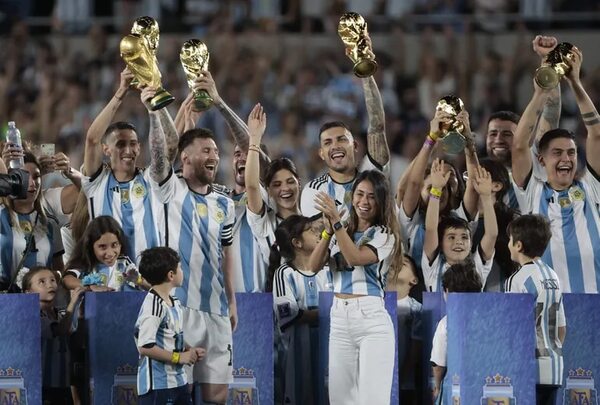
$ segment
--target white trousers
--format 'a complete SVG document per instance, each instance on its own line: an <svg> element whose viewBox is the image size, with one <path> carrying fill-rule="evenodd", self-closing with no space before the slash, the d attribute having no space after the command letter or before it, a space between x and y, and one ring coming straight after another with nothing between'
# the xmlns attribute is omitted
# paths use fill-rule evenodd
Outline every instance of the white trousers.
<svg viewBox="0 0 600 405"><path fill-rule="evenodd" d="M331 313L331 322L329 344L329 397L331 405L343 404L348 405L386 405L390 403L395 354L395 340L393 324L385 308L383 299L379 297L367 296L359 298L343 299L334 297Z"/></svg>

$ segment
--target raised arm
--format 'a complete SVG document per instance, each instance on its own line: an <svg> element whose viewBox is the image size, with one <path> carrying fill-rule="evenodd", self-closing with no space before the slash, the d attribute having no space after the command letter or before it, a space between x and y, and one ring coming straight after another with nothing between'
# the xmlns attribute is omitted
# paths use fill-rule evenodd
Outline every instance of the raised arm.
<svg viewBox="0 0 600 405"><path fill-rule="evenodd" d="M159 183L166 179L171 169L171 161L169 157L169 150L162 124L160 111L152 111L149 104L149 100L155 95L156 88L146 87L141 91L141 98L142 102L147 109L149 114L150 123L149 128L150 160L149 173L151 177L155 182Z"/></svg>
<svg viewBox="0 0 600 405"><path fill-rule="evenodd" d="M561 92L560 85L546 92L546 98L543 104L541 116L538 121L534 131L530 135L530 146L538 142L543 134L552 129L558 128L561 110ZM543 36L537 35L532 42L533 50L539 55L543 62L550 51L555 48L558 42L555 37Z"/></svg>
<svg viewBox="0 0 600 405"><path fill-rule="evenodd" d="M167 156L170 162L174 162L177 156L178 148L179 134L176 128L173 120L168 112L167 108L163 108L157 111L165 138L167 147Z"/></svg>
<svg viewBox="0 0 600 405"><path fill-rule="evenodd" d="M566 76L575 96L576 101L585 126L587 131L586 150L586 158L588 164L596 174L600 173L600 117L593 103L583 87L580 78L580 70L582 62L582 53L578 48L574 47L572 51L573 57L569 62L571 69L568 75Z"/></svg>
<svg viewBox="0 0 600 405"><path fill-rule="evenodd" d="M126 68L120 73L120 82L119 87L114 95L97 117L95 118L87 132L84 153L84 170L86 175L91 175L97 171L102 164L103 154L101 144L102 137L111 123L129 88L130 83L133 78L133 74Z"/></svg>
<svg viewBox="0 0 600 405"><path fill-rule="evenodd" d="M439 245L438 232L440 205L440 200L442 192L450 177L451 171L444 172L444 160L435 159L432 164L431 171L431 188L427 208L425 222L425 233L423 251L430 263L434 258L434 254Z"/></svg>
<svg viewBox="0 0 600 405"><path fill-rule="evenodd" d="M466 165L468 178L466 183L466 187L463 199L463 205L469 219L471 219L475 217L477 213L477 206L479 197L473 186L472 181L475 177L476 169L479 164L472 133L470 128L469 113L464 109L457 117L458 120L463 123L464 129L463 135L466 137L465 156Z"/></svg>
<svg viewBox="0 0 600 405"><path fill-rule="evenodd" d="M370 157L381 166L385 165L389 162L390 154L385 132L385 117L382 99L377 85L373 76L362 79L363 88L365 97L365 102L369 120L367 138L367 149Z"/></svg>
<svg viewBox="0 0 600 405"><path fill-rule="evenodd" d="M247 199L247 206L250 211L258 215L262 214L264 209L264 204L260 189L260 157L261 151L260 146L263 134L266 128L266 116L261 105L256 103L248 118L248 125L250 137L245 173L245 184Z"/></svg>
<svg viewBox="0 0 600 405"><path fill-rule="evenodd" d="M494 203L492 195L492 181L491 174L479 165L476 170L473 185L479 196L482 206L484 225L484 234L480 242L480 246L483 262L490 260L493 256L495 249L495 245L498 234L498 227L497 220L494 208Z"/></svg>
<svg viewBox="0 0 600 405"><path fill-rule="evenodd" d="M214 81L209 71L202 71L200 76L196 80L194 90L201 89L206 90L213 99L214 105L219 111L227 123L232 133L236 144L245 151L247 150L249 142L249 129L245 122L223 101L218 92Z"/></svg>

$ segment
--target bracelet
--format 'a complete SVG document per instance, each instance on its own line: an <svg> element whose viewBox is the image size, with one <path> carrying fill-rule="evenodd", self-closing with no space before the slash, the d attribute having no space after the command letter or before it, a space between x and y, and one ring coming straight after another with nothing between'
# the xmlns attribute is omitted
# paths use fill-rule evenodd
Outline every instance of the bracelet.
<svg viewBox="0 0 600 405"><path fill-rule="evenodd" d="M120 97L115 94L113 97L120 101L122 101L125 95L124 95Z"/></svg>
<svg viewBox="0 0 600 405"><path fill-rule="evenodd" d="M260 153L258 154L262 153L262 151L259 146L255 145L249 145L248 148L249 151L254 151Z"/></svg>
<svg viewBox="0 0 600 405"><path fill-rule="evenodd" d="M142 278L141 274L138 274L138 279L137 277L136 284L138 285L142 284L143 280L143 276Z"/></svg>
<svg viewBox="0 0 600 405"><path fill-rule="evenodd" d="M430 131L428 135L429 139L430 137L435 143L439 137L439 133L438 132Z"/></svg>
<svg viewBox="0 0 600 405"><path fill-rule="evenodd" d="M438 188L434 187L431 187L430 192L430 196L431 196L438 199L441 198L442 194L442 190Z"/></svg>
<svg viewBox="0 0 600 405"><path fill-rule="evenodd" d="M321 234L321 239L328 241L330 240L332 235L324 229Z"/></svg>
<svg viewBox="0 0 600 405"><path fill-rule="evenodd" d="M171 359L171 363L177 365L175 364L179 364L180 358L180 353L178 352L173 352L172 355Z"/></svg>
<svg viewBox="0 0 600 405"><path fill-rule="evenodd" d="M426 138L425 143L424 141L423 147L429 148L433 148L433 147L435 144L437 142L428 135Z"/></svg>

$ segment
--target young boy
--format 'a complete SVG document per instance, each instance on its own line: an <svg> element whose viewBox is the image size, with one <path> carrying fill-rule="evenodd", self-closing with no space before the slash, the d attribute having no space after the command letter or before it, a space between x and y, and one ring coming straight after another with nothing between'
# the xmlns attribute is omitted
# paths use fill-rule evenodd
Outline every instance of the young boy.
<svg viewBox="0 0 600 405"><path fill-rule="evenodd" d="M464 262L471 255L472 239L468 222L456 216L448 215L440 221L439 214L440 200L445 186L449 179L449 174L443 170L444 162L437 159L432 164L430 198L427 208L425 224L425 235L421 263L426 289L433 292L440 291L440 280L442 275L452 265ZM493 184L490 173L478 165L475 171L473 179L469 179L469 187L473 187L479 195L484 219L484 233L476 252L471 256L483 284L492 268L498 227L492 198Z"/></svg>
<svg viewBox="0 0 600 405"><path fill-rule="evenodd" d="M444 298L449 293L455 293L480 292L483 286L479 276L472 261L468 260L461 263L454 264L442 275L442 285L444 289ZM433 337L432 350L430 359L433 370L434 384L433 393L434 403L438 404L442 404L442 384L446 372L447 356L447 316L444 316L439 322Z"/></svg>
<svg viewBox="0 0 600 405"><path fill-rule="evenodd" d="M539 215L524 215L512 221L508 227L509 241L508 245L512 260L520 264L521 268L514 273L506 282L506 292L523 293L533 294L536 298L535 320L536 336L536 357L538 365L538 383L536 390L538 404L554 403L554 399L557 389L562 383L563 367L562 346L566 332L566 322L563 306L561 289L558 277L554 270L540 259L544 252L552 235L549 222L543 217Z"/></svg>
<svg viewBox="0 0 600 405"><path fill-rule="evenodd" d="M149 291L141 307L135 327L135 339L141 359L139 364L137 385L138 393L138 404L170 404L175 405L192 404L191 396L188 390L184 365L192 365L205 356L204 348L184 348L182 321L182 307L178 299L170 295L171 290L181 285L183 281L183 273L180 267L179 255L169 247L155 247L141 252L140 273L152 287Z"/></svg>

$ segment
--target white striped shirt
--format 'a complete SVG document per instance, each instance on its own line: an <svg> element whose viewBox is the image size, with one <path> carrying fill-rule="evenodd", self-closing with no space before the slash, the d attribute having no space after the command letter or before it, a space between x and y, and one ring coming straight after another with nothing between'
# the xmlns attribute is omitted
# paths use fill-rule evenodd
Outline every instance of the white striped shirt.
<svg viewBox="0 0 600 405"><path fill-rule="evenodd" d="M586 168L582 180L576 180L568 190L558 191L551 188L548 183L542 182L534 176L530 177L525 189L519 190L526 202L526 206L522 213L541 214L549 219L552 231L552 237L542 257L543 261L556 270L564 293L598 293L600 286L600 222L599 212L600 196L600 181Z"/></svg>
<svg viewBox="0 0 600 405"><path fill-rule="evenodd" d="M151 183L148 169L137 169L132 180L125 182L119 182L114 176L110 167L105 165L90 177L82 177L82 188L88 199L88 208L91 219L104 215L112 216L122 227L127 242L127 251L122 252L137 262L139 254L144 250L152 247L159 246L158 229L156 219L156 210L162 210L161 206L156 206L152 200Z"/></svg>
<svg viewBox="0 0 600 405"><path fill-rule="evenodd" d="M380 225L375 225L370 227L363 232L356 232L353 236L353 240L358 247L367 246L371 248L377 256L377 262L362 266L349 266L343 256L335 237L332 238L332 244L330 255L333 260L333 264L330 268L333 276L334 293L366 295L384 297L387 276L391 262L391 254L395 244L395 237L391 231L387 227Z"/></svg>
<svg viewBox="0 0 600 405"><path fill-rule="evenodd" d="M442 276L451 266L446 260L444 254L439 250L435 252L435 257L430 263L426 255L422 255L421 266L423 273L426 290L430 292L442 292ZM484 262L478 247L476 251L471 255L477 272L481 280L484 287L488 276L491 271L493 264L494 255L488 260Z"/></svg>
<svg viewBox="0 0 600 405"><path fill-rule="evenodd" d="M528 293L534 295L536 299L535 316L536 344L536 357L538 364L538 383L549 385L562 385L563 368L562 347L558 334L558 327L566 327L566 321L564 312L561 288L561 284L556 273L541 260L538 259L524 265L507 280L506 291L516 293Z"/></svg>
<svg viewBox="0 0 600 405"><path fill-rule="evenodd" d="M183 285L176 289L176 295L185 307L228 317L228 300L226 295L223 270L221 268L223 256L223 247L230 246L233 238L233 228L235 221L234 201L226 195L211 188L207 194L203 195L190 190L185 180L172 172L161 184L154 183L152 188L160 202L167 205L160 223L165 226L161 233L161 243L172 248L179 253L184 276Z"/></svg>
<svg viewBox="0 0 600 405"><path fill-rule="evenodd" d="M257 241L258 248L264 261L267 263L269 262L270 248L275 242L275 231L283 219L278 216L274 210L265 203L264 202L263 211L260 215L253 213L250 209L246 208L246 215L253 234Z"/></svg>
<svg viewBox="0 0 600 405"><path fill-rule="evenodd" d="M170 352L184 352L184 344L182 323L183 315L181 304L176 297L171 297L170 307L152 288L146 296L141 306L135 326L135 333L134 338L137 347L151 347L155 345L160 348ZM143 395L151 391L162 389L176 388L187 384L186 375L182 364L175 365L170 363L166 363L144 356L140 356L137 379L137 385L138 395Z"/></svg>

